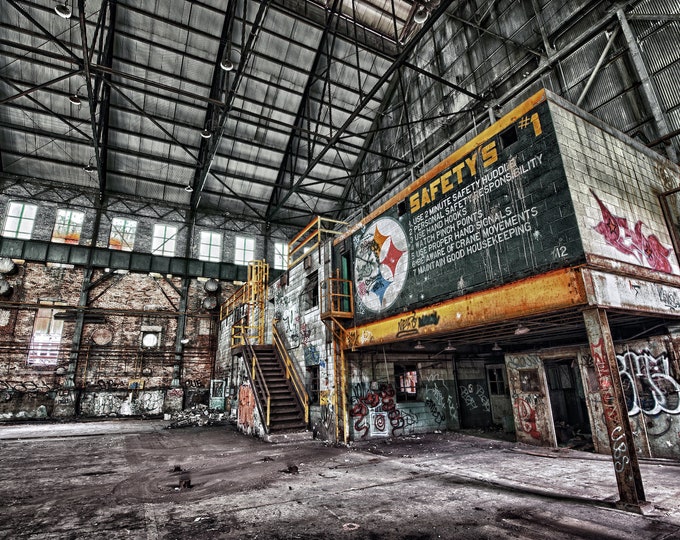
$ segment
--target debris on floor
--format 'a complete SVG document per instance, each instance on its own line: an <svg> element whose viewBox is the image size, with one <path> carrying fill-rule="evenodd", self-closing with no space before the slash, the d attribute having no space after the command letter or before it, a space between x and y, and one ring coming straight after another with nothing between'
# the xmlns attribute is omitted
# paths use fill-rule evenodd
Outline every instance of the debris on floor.
<svg viewBox="0 0 680 540"><path fill-rule="evenodd" d="M193 426L197 426L214 425L222 423L226 421L226 414L221 411L212 411L205 405L199 404L193 406L189 409L174 413L171 416L172 423L165 427L170 428L177 428Z"/></svg>

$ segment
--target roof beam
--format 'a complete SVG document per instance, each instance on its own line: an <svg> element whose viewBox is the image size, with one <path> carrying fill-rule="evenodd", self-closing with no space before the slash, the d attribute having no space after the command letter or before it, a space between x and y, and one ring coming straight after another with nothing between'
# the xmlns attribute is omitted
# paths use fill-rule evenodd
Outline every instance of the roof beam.
<svg viewBox="0 0 680 540"><path fill-rule="evenodd" d="M22 14L27 19L32 23L47 37L70 56L82 67L83 61L72 50L65 46L63 42L42 25L28 12L15 1L17 0L7 0L9 4Z"/></svg>
<svg viewBox="0 0 680 540"><path fill-rule="evenodd" d="M98 128L96 114L96 110L97 102L92 83L90 67L90 55L85 14L85 0L78 0L79 20L79 24L81 35L81 41L83 57L83 69L87 91L89 108L90 122L93 135L91 139L95 156L96 165L100 188L99 200L103 200L105 192L105 177L102 164L99 146L99 141L97 136Z"/></svg>
<svg viewBox="0 0 680 540"><path fill-rule="evenodd" d="M274 213L274 209L278 208L285 186L285 178L289 173L291 177L291 187L294 183L295 171L295 163L290 164L294 157L298 155L293 149L295 143L300 144L301 140L298 134L306 118L305 113L309 105L311 91L313 86L318 81L321 62L325 55L325 50L328 46L328 40L331 33L330 28L343 0L334 0L328 13L326 23L319 41L314 59L312 63L302 96L299 103L293 126L276 179L276 186L273 190L267 207L266 218L268 222ZM308 131L308 141L312 131Z"/></svg>
<svg viewBox="0 0 680 540"><path fill-rule="evenodd" d="M402 50L393 63L385 72L378 81L366 94L349 117L330 139L320 152L313 158L305 170L281 199L267 215L267 219L271 219L292 194L297 186L301 184L323 157L339 140L362 110L367 106L380 89L407 60L416 46L439 18L448 8L454 0L443 0L439 6L432 12L430 16L423 24L415 36L405 44Z"/></svg>

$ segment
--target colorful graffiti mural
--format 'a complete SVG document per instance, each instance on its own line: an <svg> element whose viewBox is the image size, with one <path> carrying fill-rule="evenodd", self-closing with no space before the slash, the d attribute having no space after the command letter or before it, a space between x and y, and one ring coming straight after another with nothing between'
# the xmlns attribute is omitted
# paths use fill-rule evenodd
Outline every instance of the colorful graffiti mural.
<svg viewBox="0 0 680 540"><path fill-rule="evenodd" d="M383 383L375 390L369 389L363 384L355 385L354 392L353 405L350 411L350 415L354 420L353 426L356 434L362 439L371 436L377 436L402 435L406 433L407 428L417 422L417 417L399 410L395 401L396 391L390 383Z"/></svg>
<svg viewBox="0 0 680 540"><path fill-rule="evenodd" d="M629 416L635 416L641 413L647 416L653 416L663 413L675 415L680 414L680 383L671 375L669 359L665 351L655 358L648 349L639 352L629 351L616 355L627 405Z"/></svg>
<svg viewBox="0 0 680 540"><path fill-rule="evenodd" d="M654 234L646 235L641 231L644 225L639 219L632 228L628 224L628 220L624 217L614 215L591 189L591 193L597 202L600 208L602 219L594 228L604 239L604 241L622 254L634 257L638 263L662 272L671 273L672 269L669 260L671 250L662 245L658 238Z"/></svg>
<svg viewBox="0 0 680 540"><path fill-rule="evenodd" d="M255 426L254 417L256 403L255 402L255 396L252 387L248 384L243 384L239 389L237 419L239 427L248 433L252 432Z"/></svg>

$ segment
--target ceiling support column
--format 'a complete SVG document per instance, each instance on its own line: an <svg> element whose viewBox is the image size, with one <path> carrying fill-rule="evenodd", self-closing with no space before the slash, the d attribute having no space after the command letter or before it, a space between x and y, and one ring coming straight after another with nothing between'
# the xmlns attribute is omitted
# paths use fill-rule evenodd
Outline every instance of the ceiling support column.
<svg viewBox="0 0 680 540"><path fill-rule="evenodd" d="M604 412L604 416L616 477L620 499L616 505L621 509L643 514L647 508L651 508L651 504L646 502L634 440L623 390L610 328L605 310L598 308L590 308L583 312L584 320L589 342Z"/></svg>
<svg viewBox="0 0 680 540"><path fill-rule="evenodd" d="M635 36L630 26L625 13L620 7L616 12L619 22L627 43L630 55L642 85L642 92L651 110L660 137L667 135L670 131L669 127L643 57ZM678 163L678 156L671 140L665 146L668 158L675 163Z"/></svg>

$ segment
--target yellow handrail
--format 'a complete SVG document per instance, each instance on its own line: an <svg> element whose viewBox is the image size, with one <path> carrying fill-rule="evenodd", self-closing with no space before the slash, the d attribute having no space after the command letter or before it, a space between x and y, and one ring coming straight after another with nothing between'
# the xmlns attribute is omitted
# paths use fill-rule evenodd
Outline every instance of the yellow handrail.
<svg viewBox="0 0 680 540"><path fill-rule="evenodd" d="M286 371L286 378L290 380L293 384L294 389L303 408L305 421L306 425L309 421L309 400L307 391L285 347L275 324L272 325L273 341L275 346L284 363Z"/></svg>
<svg viewBox="0 0 680 540"><path fill-rule="evenodd" d="M346 222L325 218L317 215L313 220L296 235L288 244L288 268L292 267L305 257L311 252L318 248L322 241L322 233L333 235L338 235L342 232L323 227L324 223L346 226Z"/></svg>
<svg viewBox="0 0 680 540"><path fill-rule="evenodd" d="M252 365L251 370L246 370L251 380L251 384L254 390L255 398L258 403L259 408L259 396L255 384L259 377L266 399L266 408L265 425L268 432L270 424L271 402L271 398L270 393L260 366L255 352L246 335L240 337L250 354L252 361Z"/></svg>

